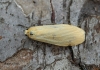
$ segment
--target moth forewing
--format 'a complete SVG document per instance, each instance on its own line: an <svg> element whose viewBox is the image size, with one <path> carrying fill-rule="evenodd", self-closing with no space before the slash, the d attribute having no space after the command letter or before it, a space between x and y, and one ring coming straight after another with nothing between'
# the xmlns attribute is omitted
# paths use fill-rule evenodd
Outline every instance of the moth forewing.
<svg viewBox="0 0 100 70"><path fill-rule="evenodd" d="M81 29L75 26L70 25L66 24L59 24L57 25L50 25L38 26L32 27L25 31L25 35L26 33L28 37L35 40L43 42L52 44L60 46L74 46L79 44L83 42L84 42L85 38L85 34L84 30ZM33 34L30 35L30 32L35 34L31 35Z"/></svg>

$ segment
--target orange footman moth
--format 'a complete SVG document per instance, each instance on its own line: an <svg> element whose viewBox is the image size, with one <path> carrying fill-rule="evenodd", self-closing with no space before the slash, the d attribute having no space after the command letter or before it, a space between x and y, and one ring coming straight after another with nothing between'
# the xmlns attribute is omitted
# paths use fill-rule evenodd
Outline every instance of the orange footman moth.
<svg viewBox="0 0 100 70"><path fill-rule="evenodd" d="M49 25L37 26L31 27L27 30L25 30L25 35L26 35L30 38L35 40L47 43L56 45L61 46L66 46L64 47L69 46L74 46L82 43L83 41L84 43L85 37L85 31L80 28L77 27L72 25L64 24L58 24L54 25Z"/></svg>

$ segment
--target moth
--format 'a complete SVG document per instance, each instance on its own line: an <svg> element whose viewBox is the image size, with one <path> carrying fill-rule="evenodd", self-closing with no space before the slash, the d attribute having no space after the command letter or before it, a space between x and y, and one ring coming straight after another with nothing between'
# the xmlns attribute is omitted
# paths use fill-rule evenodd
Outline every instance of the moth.
<svg viewBox="0 0 100 70"><path fill-rule="evenodd" d="M78 27L72 25L64 24L57 24L55 25L50 25L36 26L30 27L29 29L25 30L25 35L26 35L30 38L35 40L47 43L59 46L65 46L63 47L70 46L75 46L84 42L85 38L85 31L82 29Z"/></svg>

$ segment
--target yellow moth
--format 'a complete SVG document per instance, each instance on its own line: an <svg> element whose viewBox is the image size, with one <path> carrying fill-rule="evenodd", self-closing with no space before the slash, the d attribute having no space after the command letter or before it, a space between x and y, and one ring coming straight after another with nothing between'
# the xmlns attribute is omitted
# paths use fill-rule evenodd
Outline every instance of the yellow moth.
<svg viewBox="0 0 100 70"><path fill-rule="evenodd" d="M69 46L74 46L82 43L83 41L84 43L85 37L85 33L83 29L82 31L82 29L72 25L64 24L58 24L54 25L49 25L37 26L31 27L27 30L25 30L25 34L30 38L35 40L47 43L56 45L61 46L66 46L64 47Z"/></svg>

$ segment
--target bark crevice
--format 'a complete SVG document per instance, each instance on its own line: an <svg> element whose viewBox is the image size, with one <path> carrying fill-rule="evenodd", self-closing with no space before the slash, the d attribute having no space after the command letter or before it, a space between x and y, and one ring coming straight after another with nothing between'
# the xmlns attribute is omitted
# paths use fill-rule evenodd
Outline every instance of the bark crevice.
<svg viewBox="0 0 100 70"><path fill-rule="evenodd" d="M54 8L52 4L52 0L50 0L52 12L51 10L51 22L54 23L55 23L55 13Z"/></svg>

